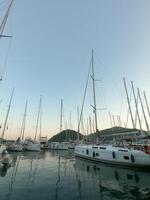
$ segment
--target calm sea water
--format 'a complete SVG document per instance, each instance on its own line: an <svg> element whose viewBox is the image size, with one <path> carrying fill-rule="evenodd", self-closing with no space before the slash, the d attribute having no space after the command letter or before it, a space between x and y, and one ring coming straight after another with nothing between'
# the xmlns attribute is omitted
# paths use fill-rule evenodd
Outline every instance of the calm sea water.
<svg viewBox="0 0 150 200"><path fill-rule="evenodd" d="M96 199L107 200L111 199L114 200L126 199L150 200L150 172L120 168L92 162L79 159L75 159L73 151L45 151L38 153L26 152L20 153L16 153L10 154L13 160L13 164L7 171L0 167L0 200L43 200L47 199L54 200L74 200L78 199L81 200L98 200Z"/></svg>

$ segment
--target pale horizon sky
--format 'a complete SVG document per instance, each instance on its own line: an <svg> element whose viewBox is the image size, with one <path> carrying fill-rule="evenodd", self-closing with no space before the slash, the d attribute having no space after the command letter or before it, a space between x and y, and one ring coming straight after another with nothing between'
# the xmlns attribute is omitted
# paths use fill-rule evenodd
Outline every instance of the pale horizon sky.
<svg viewBox="0 0 150 200"><path fill-rule="evenodd" d="M12 88L16 88L8 121L9 129L6 131L5 138L16 138L19 134L26 98L29 103L27 114L26 135L34 136L40 94L43 96L42 113L42 135L50 137L59 132L60 99L64 100L64 113L65 119L69 121L70 111L72 114L72 127L77 130L77 106L81 107L90 60L91 54L91 50L94 49L94 53L96 78L102 80L96 83L97 95L97 108L106 108L106 110L98 110L99 130L110 126L108 114L109 110L114 116L121 115L122 121L125 121L127 107L126 103L126 99L123 87L123 77L126 77L128 87L130 92L130 81L133 80L136 87L146 91L148 102L150 98L150 81L149 77L150 71L150 23L150 0L92 0L75 0L65 0L61 1L55 0L15 0L4 31L5 34L12 35L12 39L1 38L0 43L0 74L3 74L3 80L0 85L1 102L0 107L0 124L3 124ZM92 95L90 85L84 113L85 119L92 113L90 105L92 102ZM0 0L0 24L10 0ZM64 129L68 126L64 124Z"/></svg>

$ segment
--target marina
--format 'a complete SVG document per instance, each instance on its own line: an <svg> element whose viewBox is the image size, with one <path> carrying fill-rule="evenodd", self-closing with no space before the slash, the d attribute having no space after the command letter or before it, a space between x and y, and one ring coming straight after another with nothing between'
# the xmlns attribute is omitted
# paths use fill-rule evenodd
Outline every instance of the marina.
<svg viewBox="0 0 150 200"><path fill-rule="evenodd" d="M0 0L0 200L81 200L120 200L129 199L150 200L150 109L149 56L150 49L149 40L150 2L137 0L115 1L96 0L92 1L66 0L61 2L49 1L42 2L34 0L30 1L6 0Z"/></svg>

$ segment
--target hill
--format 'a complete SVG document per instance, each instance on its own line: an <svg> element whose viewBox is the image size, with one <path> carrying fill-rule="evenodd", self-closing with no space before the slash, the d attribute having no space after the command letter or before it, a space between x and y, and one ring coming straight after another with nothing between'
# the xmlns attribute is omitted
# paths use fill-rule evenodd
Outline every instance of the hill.
<svg viewBox="0 0 150 200"><path fill-rule="evenodd" d="M61 131L63 132L58 133L49 139L50 142L62 142L71 141L69 140L74 141L78 139L78 132L77 132L73 130L67 129L65 130ZM79 133L79 135L80 141L83 137L83 135Z"/></svg>

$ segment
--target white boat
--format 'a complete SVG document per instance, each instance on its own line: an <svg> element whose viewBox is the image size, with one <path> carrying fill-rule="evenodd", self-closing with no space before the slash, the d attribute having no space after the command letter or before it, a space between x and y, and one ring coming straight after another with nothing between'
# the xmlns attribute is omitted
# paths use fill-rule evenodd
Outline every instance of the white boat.
<svg viewBox="0 0 150 200"><path fill-rule="evenodd" d="M150 166L150 146L147 146L147 148L143 148L143 152L142 150L138 150L120 147L116 147L111 145L87 145L81 144L83 145L77 145L75 148L75 155L79 157L95 161L103 162L118 165L122 165L132 167L136 167L149 168Z"/></svg>
<svg viewBox="0 0 150 200"><path fill-rule="evenodd" d="M23 151L23 142L25 129L26 117L27 105L27 101L26 101L24 114L23 117L21 128L20 135L16 141L8 145L7 148L8 151L20 152Z"/></svg>
<svg viewBox="0 0 150 200"><path fill-rule="evenodd" d="M40 137L41 150L42 149L48 149L48 143L47 136L45 137Z"/></svg>
<svg viewBox="0 0 150 200"><path fill-rule="evenodd" d="M7 150L10 151L20 152L23 151L23 147L22 143L17 143L15 142L7 146Z"/></svg>
<svg viewBox="0 0 150 200"><path fill-rule="evenodd" d="M39 121L41 116L40 117L41 113L41 107L42 97L40 96L39 110L38 111L37 120L35 133L34 140L33 140L30 138L26 138L24 144L24 150L29 151L40 151L41 147L40 141L36 141L37 134L38 130ZM40 136L41 134L41 126L40 128Z"/></svg>
<svg viewBox="0 0 150 200"><path fill-rule="evenodd" d="M40 151L41 146L40 142L32 140L31 138L27 138L24 143L24 150L27 151Z"/></svg>

